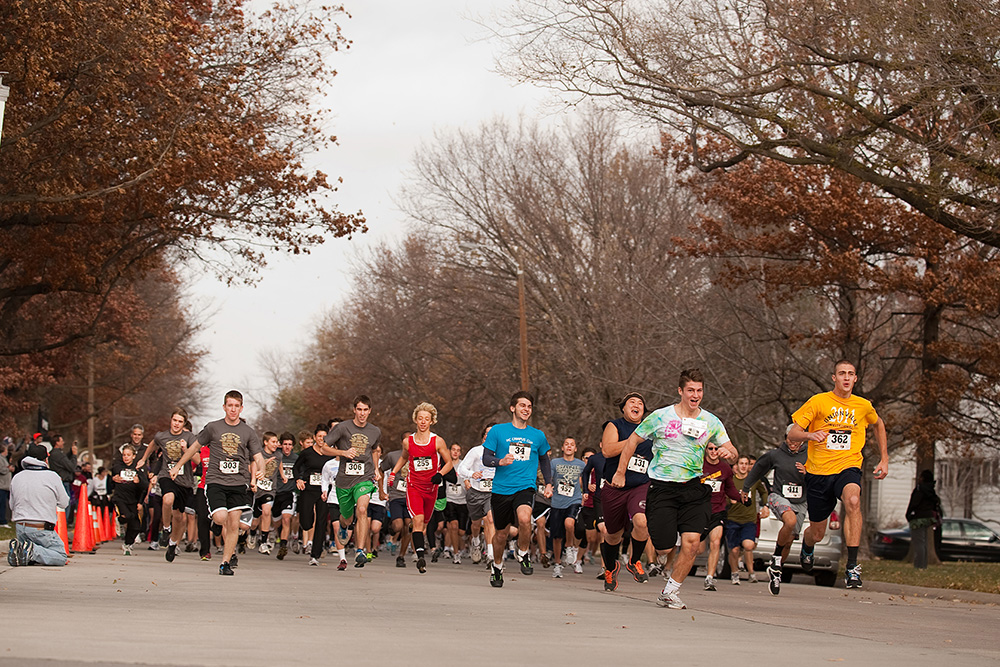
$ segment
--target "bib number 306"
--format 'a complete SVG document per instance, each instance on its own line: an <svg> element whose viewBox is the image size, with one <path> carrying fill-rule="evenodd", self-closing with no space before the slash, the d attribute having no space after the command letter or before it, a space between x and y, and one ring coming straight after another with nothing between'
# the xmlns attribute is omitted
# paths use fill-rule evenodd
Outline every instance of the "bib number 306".
<svg viewBox="0 0 1000 667"><path fill-rule="evenodd" d="M363 462L349 461L346 464L346 474L355 476L364 474L365 465Z"/></svg>

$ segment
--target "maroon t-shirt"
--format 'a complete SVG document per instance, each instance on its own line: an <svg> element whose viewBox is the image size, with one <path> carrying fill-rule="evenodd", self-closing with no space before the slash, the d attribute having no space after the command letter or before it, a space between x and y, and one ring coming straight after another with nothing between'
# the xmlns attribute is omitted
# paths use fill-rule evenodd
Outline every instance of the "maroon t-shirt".
<svg viewBox="0 0 1000 667"><path fill-rule="evenodd" d="M741 496L733 481L733 472L729 463L721 459L714 464L705 459L701 478L701 482L712 486L711 504L712 514L727 511L726 496L737 502L741 502Z"/></svg>

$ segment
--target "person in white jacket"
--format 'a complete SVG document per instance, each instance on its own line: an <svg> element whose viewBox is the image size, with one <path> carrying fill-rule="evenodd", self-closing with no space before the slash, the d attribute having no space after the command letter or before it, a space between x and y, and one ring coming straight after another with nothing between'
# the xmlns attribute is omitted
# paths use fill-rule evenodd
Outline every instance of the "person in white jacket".
<svg viewBox="0 0 1000 667"><path fill-rule="evenodd" d="M480 563L483 553L480 532L485 532L488 559L493 559L492 539L495 531L490 503L495 468L485 466L482 461L483 451L482 443L494 422L484 427L479 445L470 449L457 468L457 475L462 479L467 490L466 497L469 516L471 541L470 546L471 557L474 563Z"/></svg>

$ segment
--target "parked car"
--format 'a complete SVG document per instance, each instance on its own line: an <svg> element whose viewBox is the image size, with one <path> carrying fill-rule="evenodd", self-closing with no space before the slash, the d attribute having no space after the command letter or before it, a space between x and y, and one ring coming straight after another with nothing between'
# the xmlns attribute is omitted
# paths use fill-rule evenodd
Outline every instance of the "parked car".
<svg viewBox="0 0 1000 667"><path fill-rule="evenodd" d="M939 558L950 561L981 561L1000 562L1000 536L990 528L979 521L967 519L945 518L942 523L940 542L936 545ZM910 546L910 532L908 526L900 529L889 529L876 532L870 545L872 555L883 559L901 560L906 557Z"/></svg>
<svg viewBox="0 0 1000 667"><path fill-rule="evenodd" d="M814 569L808 574L813 576L817 585L833 587L837 581L842 548L842 538L837 512L833 512L824 539L814 546ZM775 549L777 536L781 526L781 520L770 515L761 521L760 535L754 553L754 570L762 580L766 580L765 570ZM793 542L788 558L782 564L782 581L789 584L794 574L804 574L799 564L799 557L802 546L801 533L799 538ZM726 557L727 549L723 543L717 575L724 581L730 577L730 569ZM707 550L696 558L694 570L700 568L703 574L707 564ZM809 523L807 518L803 530Z"/></svg>

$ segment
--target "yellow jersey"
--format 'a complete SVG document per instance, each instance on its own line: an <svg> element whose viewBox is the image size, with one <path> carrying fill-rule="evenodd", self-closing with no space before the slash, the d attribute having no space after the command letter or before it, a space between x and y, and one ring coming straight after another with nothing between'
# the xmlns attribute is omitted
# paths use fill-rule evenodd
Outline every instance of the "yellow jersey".
<svg viewBox="0 0 1000 667"><path fill-rule="evenodd" d="M841 399L833 392L826 392L812 397L792 415L792 421L807 431L827 431L827 439L822 444L808 440L807 473L819 475L833 475L853 467L861 468L863 460L862 452L865 442L865 435L868 425L876 423L879 418L870 401L853 394L846 399Z"/></svg>

